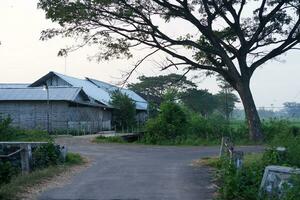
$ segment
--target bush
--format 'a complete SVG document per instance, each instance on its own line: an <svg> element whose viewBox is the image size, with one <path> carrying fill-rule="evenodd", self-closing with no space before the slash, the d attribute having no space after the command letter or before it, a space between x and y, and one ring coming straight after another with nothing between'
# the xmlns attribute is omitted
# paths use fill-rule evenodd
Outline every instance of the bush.
<svg viewBox="0 0 300 200"><path fill-rule="evenodd" d="M286 122L270 122L268 125L269 130L277 130L273 128L277 126L280 131L275 135L273 137L272 143L271 141L272 146L265 151L261 159L259 158L250 163L245 162L243 167L238 170L231 165L228 160L223 161L220 170L218 171L221 188L219 192L220 196L220 199L227 200L245 200L258 199L258 193L259 187L265 167L269 165L276 165L292 167L300 167L300 136L294 134ZM299 193L300 185L300 177L298 176L292 178L293 187L288 187L286 188L283 196L278 199L291 200L295 200L300 199ZM282 152L276 150L277 146L282 146L286 148L286 151ZM280 123L282 127L279 126Z"/></svg>
<svg viewBox="0 0 300 200"><path fill-rule="evenodd" d="M135 120L136 114L136 107L135 103L127 94L123 94L121 91L117 90L111 93L111 100L110 104L115 108L113 111L113 122L116 126L118 130L130 128L134 126L136 122Z"/></svg>
<svg viewBox="0 0 300 200"><path fill-rule="evenodd" d="M66 162L65 160L66 164L74 165L79 164L85 163L84 162L84 161L80 155L81 154L75 153L67 153L66 158Z"/></svg>
<svg viewBox="0 0 300 200"><path fill-rule="evenodd" d="M193 112L189 113L190 116L188 122L188 134L190 135L194 135L198 137L208 139L210 134L211 128L209 127L210 125L209 121L200 115L195 113L191 113Z"/></svg>
<svg viewBox="0 0 300 200"><path fill-rule="evenodd" d="M40 146L35 149L32 154L32 164L33 168L43 168L54 165L57 165L63 162L60 152L59 146L52 143L48 143Z"/></svg>
<svg viewBox="0 0 300 200"><path fill-rule="evenodd" d="M13 176L17 175L18 173L18 169L12 165L9 161L3 161L5 162L0 161L0 185L7 183L9 183L9 182Z"/></svg>
<svg viewBox="0 0 300 200"><path fill-rule="evenodd" d="M186 115L182 108L177 104L169 101L161 104L159 115L156 118L148 120L146 124L146 132L143 138L143 142L150 144L156 144L171 143L178 137L182 136L185 132L188 124L187 125L187 120Z"/></svg>
<svg viewBox="0 0 300 200"><path fill-rule="evenodd" d="M292 187L287 187L284 193L284 196L280 199L283 200L300 200L300 175L292 177L291 182L291 184L294 186Z"/></svg>
<svg viewBox="0 0 300 200"><path fill-rule="evenodd" d="M107 143L105 142L112 143L125 143L125 141L122 137L116 136L111 137L97 136L94 141L97 143Z"/></svg>
<svg viewBox="0 0 300 200"><path fill-rule="evenodd" d="M246 166L245 164L241 169L236 169L234 165L226 158L223 158L221 162L221 168L218 172L218 179L220 182L221 188L220 186L218 199L223 200L256 200L264 169L263 168L260 162L254 162Z"/></svg>
<svg viewBox="0 0 300 200"><path fill-rule="evenodd" d="M262 123L262 130L264 134L264 140L266 141L270 141L274 139L277 135L288 134L290 134L292 130L292 127L290 122L286 120L279 120L275 118L268 120L264 120Z"/></svg>
<svg viewBox="0 0 300 200"><path fill-rule="evenodd" d="M6 118L1 120L0 121L0 141L49 141L47 142L53 141L53 139L46 131L38 130L24 130L20 129L10 126L11 122L11 120L10 118Z"/></svg>
<svg viewBox="0 0 300 200"><path fill-rule="evenodd" d="M4 118L6 119L1 119L0 122L0 135L4 134L8 129L11 122L11 119L9 118Z"/></svg>

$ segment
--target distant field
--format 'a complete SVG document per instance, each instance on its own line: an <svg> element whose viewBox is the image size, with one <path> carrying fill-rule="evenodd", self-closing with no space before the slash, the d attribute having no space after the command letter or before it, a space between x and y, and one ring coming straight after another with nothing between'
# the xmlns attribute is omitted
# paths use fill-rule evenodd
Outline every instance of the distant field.
<svg viewBox="0 0 300 200"><path fill-rule="evenodd" d="M298 121L291 121L291 123L293 126L300 127L300 120Z"/></svg>
<svg viewBox="0 0 300 200"><path fill-rule="evenodd" d="M245 123L245 121L243 120L231 120L229 123L230 127L235 128L236 128ZM286 120L290 122L292 126L295 126L300 128L300 119L298 118L296 119L284 119L282 120ZM267 122L268 120L269 119L264 119L261 121L263 121Z"/></svg>

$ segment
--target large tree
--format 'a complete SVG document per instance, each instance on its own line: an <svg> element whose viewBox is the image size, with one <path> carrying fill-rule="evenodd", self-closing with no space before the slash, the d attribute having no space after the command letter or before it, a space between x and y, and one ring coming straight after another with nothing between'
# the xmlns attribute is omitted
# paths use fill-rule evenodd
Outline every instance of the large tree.
<svg viewBox="0 0 300 200"><path fill-rule="evenodd" d="M214 109L215 111L220 105L216 97L212 94L207 91L209 90L194 89L190 89L181 95L181 100L184 104L186 106L193 111L199 113L204 116L207 116L213 113Z"/></svg>
<svg viewBox="0 0 300 200"><path fill-rule="evenodd" d="M154 76L148 76L150 77L142 76L138 77L139 81L140 82L128 84L128 88L136 92L142 96L149 101L150 101L154 103L158 106L160 106L164 96L168 91L173 90L177 91L179 93L185 92L187 90L191 88L196 88L196 84L191 81L187 80L184 76L177 74L171 73L173 74Z"/></svg>
<svg viewBox="0 0 300 200"><path fill-rule="evenodd" d="M46 17L60 24L62 28L57 30L51 29L43 32L42 38L46 39L58 35L82 37L84 40L81 46L85 44L96 44L101 46L97 57L107 59L123 55L131 57L130 48L140 45L145 45L152 48L152 52L145 56L146 58L161 51L175 59L168 58L169 64L165 68L173 66L178 67L184 67L188 70L204 70L220 74L239 94L243 103L250 131L250 135L253 140L258 140L262 137L260 121L250 88L250 80L255 70L268 61L297 47L300 40L299 28L300 20L299 16L300 4L299 0L166 0L40 0L39 5L46 13ZM191 31L176 38L166 28L168 24L178 19L193 27ZM188 53L178 50L186 47ZM135 67L139 65L144 59L142 59Z"/></svg>

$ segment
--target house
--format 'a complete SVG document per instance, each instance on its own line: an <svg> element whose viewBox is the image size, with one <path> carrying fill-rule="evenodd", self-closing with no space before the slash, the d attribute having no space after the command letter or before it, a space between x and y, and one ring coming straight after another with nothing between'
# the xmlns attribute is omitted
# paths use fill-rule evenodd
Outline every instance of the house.
<svg viewBox="0 0 300 200"><path fill-rule="evenodd" d="M134 92L130 90L122 88L97 80L90 78L80 79L64 75L54 72L50 72L31 84L0 84L0 113L2 117L10 116L14 126L26 129L40 129L52 131L69 130L69 131L78 130L86 132L95 132L112 129L112 112L114 108L110 104L111 92L118 90L127 95L135 102L137 114L136 118L138 122L144 122L147 116L147 109L148 103L141 97Z"/></svg>

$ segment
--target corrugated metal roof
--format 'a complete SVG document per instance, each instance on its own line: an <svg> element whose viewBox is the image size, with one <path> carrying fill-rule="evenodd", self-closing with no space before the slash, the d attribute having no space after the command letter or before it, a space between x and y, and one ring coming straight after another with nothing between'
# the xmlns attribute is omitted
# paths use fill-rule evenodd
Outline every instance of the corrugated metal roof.
<svg viewBox="0 0 300 200"><path fill-rule="evenodd" d="M47 92L42 88L44 87L31 87L33 88L27 87L29 88L1 88L0 91L0 100L47 100ZM59 100L70 101L74 101L81 90L81 88L69 87L49 87L49 100Z"/></svg>
<svg viewBox="0 0 300 200"><path fill-rule="evenodd" d="M86 94L90 97L108 106L109 106L110 96L104 89L100 88L99 88L94 84L87 80L85 80L68 76L53 72L56 75L72 85L72 86L77 87L81 87Z"/></svg>
<svg viewBox="0 0 300 200"><path fill-rule="evenodd" d="M98 87L103 89L109 93L110 92L114 91L119 90L124 94L128 95L136 104L136 108L142 110L146 110L148 105L147 101L134 92L128 89L122 88L117 87L113 85L100 81L91 78L87 78L87 80L91 81L93 83L98 86Z"/></svg>
<svg viewBox="0 0 300 200"><path fill-rule="evenodd" d="M29 86L29 84L15 83L0 83L0 89L3 88L25 88Z"/></svg>
<svg viewBox="0 0 300 200"><path fill-rule="evenodd" d="M49 73L30 85L28 86L30 87L34 87L43 85L49 78L55 75L62 79L74 87L81 87L84 92L91 98L102 103L107 106L111 107L110 103L111 97L110 95L112 91L118 90L119 89L122 93L127 94L130 98L134 100L136 104L136 108L140 110L146 110L148 105L146 101L141 97L134 92L130 90L126 89L123 89L107 83L93 79L89 78L83 79L76 78L68 76L55 72L51 72Z"/></svg>

